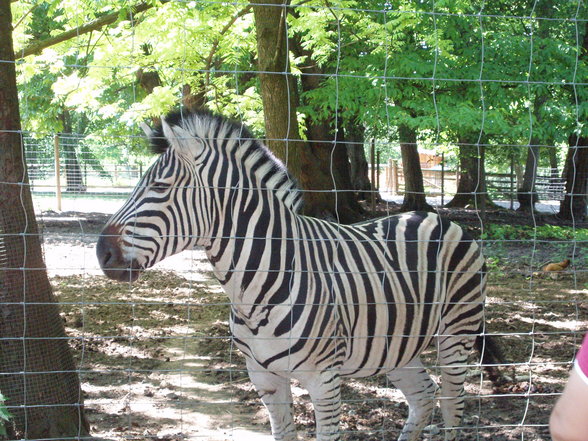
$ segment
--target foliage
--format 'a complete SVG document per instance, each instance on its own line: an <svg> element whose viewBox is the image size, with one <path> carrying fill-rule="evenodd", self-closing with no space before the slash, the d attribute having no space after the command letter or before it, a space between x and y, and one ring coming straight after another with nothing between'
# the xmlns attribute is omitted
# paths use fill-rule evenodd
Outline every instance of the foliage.
<svg viewBox="0 0 588 441"><path fill-rule="evenodd" d="M488 224L485 229L481 239L488 240L515 240L519 241L526 240L554 240L588 242L588 229L584 228L576 228L565 226L548 225L532 226L502 224Z"/></svg>
<svg viewBox="0 0 588 441"><path fill-rule="evenodd" d="M586 6L566 1L555 7L546 1L482 2L471 0L425 2L410 0L391 0L384 5L370 0L338 0L327 3L311 0L288 10L288 34L292 42L299 41L305 54L291 57L292 73L301 80L303 66L314 64L319 73L319 86L299 94L300 123L304 124L311 120L341 120L343 127L361 124L368 139L376 139L384 159L398 156L397 126L403 124L418 130L420 144L454 157L458 142L487 143L486 162L493 171L506 171L512 159L523 164L528 143L558 146L560 164L569 133L588 130L584 122L588 114L588 90L579 80L588 77L588 68L579 53L584 30L581 19L588 15ZM126 0L74 1L43 0L32 6L22 1L13 2L16 47L20 48L91 21L107 13L119 11L118 22L75 37L29 57L19 64L19 79L24 127L37 137L64 130L63 113L71 114L71 130L95 140L108 136L141 136L137 122L156 118L181 103L186 86L214 110L245 121L259 137L263 135L262 105L255 70L256 48L253 18L248 6L241 4L154 1L151 8L135 15ZM103 154L126 161L144 152L145 142L118 143L109 148L89 147L99 160ZM141 78L146 74L155 80L148 88ZM541 155L541 165L547 165L547 155Z"/></svg>
<svg viewBox="0 0 588 441"><path fill-rule="evenodd" d="M6 407L4 403L6 399L0 392L0 436L7 436L5 425L10 419L11 416Z"/></svg>
<svg viewBox="0 0 588 441"><path fill-rule="evenodd" d="M250 99L251 93L247 80L240 80L237 75L225 75L226 70L251 70L249 64L254 45L250 17L235 22L230 33L221 36L218 31L224 21L230 21L237 9L219 5L197 6L195 2L164 2L136 17L129 18L126 8L121 10L120 20L112 26L66 41L28 58L19 67L19 80L24 128L39 136L51 134L65 129L61 116L65 111L72 115L72 129L77 133L98 138L102 136L142 136L137 123L163 114L179 104L182 86L187 85L198 91L205 84L211 107L221 108L235 116L242 113L260 115L260 100ZM92 20L101 13L119 9L126 3L121 1L100 1L101 8L95 9L95 2L57 2L53 0L40 3L31 14L19 1L14 5L16 43L23 46L36 39L43 39L43 33L54 34ZM138 78L147 71L159 77L159 85L144 91ZM123 147L129 152L139 152L145 148L145 142ZM217 78L228 78L219 94ZM225 92L242 89L242 95Z"/></svg>

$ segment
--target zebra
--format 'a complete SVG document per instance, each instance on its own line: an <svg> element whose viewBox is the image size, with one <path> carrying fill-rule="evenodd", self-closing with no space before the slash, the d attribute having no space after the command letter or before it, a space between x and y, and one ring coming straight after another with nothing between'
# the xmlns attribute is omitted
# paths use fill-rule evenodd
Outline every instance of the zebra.
<svg viewBox="0 0 588 441"><path fill-rule="evenodd" d="M340 440L341 378L384 374L405 396L409 406L408 417L398 439L402 441L416 440L433 414L438 388L418 356L435 340L441 374L440 405L447 440L455 439L464 408L464 387L470 350L482 330L486 284L486 265L479 245L459 226L433 213L411 212L347 226L301 215L302 193L282 163L240 123L203 111L178 111L161 118L161 123L155 128L144 127L155 153L160 155L139 182L126 203L108 221L97 241L97 257L105 276L120 281L135 281L144 270L173 254L201 245L231 303L230 327L234 342L245 357L248 374L269 414L272 434L276 440L298 440L292 413L291 379L297 380L308 392L314 407L317 441Z"/></svg>

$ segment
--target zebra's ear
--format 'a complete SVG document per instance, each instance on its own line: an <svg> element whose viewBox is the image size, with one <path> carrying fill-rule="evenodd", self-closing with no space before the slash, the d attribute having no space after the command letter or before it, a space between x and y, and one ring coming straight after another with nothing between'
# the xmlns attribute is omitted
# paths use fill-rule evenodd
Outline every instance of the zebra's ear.
<svg viewBox="0 0 588 441"><path fill-rule="evenodd" d="M164 117L161 118L163 133L174 150L190 158L193 158L199 155L203 149L203 144L199 139L189 133L188 131L181 127L176 125L172 126L167 123Z"/></svg>
<svg viewBox="0 0 588 441"><path fill-rule="evenodd" d="M144 122L141 122L140 125L141 129L143 130L145 134L148 139L152 136L154 132L152 128Z"/></svg>

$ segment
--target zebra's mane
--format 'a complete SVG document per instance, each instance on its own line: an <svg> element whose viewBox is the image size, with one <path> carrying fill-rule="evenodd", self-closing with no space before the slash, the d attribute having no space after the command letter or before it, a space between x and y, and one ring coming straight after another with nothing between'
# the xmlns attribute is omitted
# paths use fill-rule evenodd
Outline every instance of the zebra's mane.
<svg viewBox="0 0 588 441"><path fill-rule="evenodd" d="M204 110L194 111L179 110L168 114L165 118L166 123L172 127L178 126L185 130L196 138L206 140L217 139L221 142L204 142L208 149L212 145L216 146L221 156L233 156L241 166L247 168L249 172L258 176L258 181L262 187L272 190L277 197L293 211L298 212L302 205L302 194L296 181L290 174L280 160L260 141L254 138L248 128L240 123ZM163 132L163 128L160 122L151 132L149 138L151 149L154 153L159 154L165 153L171 146Z"/></svg>

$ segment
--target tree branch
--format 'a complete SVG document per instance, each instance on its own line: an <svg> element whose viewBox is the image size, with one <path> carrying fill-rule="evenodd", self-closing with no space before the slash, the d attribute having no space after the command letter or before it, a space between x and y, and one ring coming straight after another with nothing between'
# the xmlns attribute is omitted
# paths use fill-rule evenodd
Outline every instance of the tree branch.
<svg viewBox="0 0 588 441"><path fill-rule="evenodd" d="M210 70L212 63L213 58L219 46L220 40L225 33L229 31L235 22L241 17L242 17L251 11L251 5L248 5L243 9L233 16L230 21L226 24L220 32L218 37L214 41L207 57L205 69L206 73L206 85L210 84L209 83L210 77Z"/></svg>
<svg viewBox="0 0 588 441"><path fill-rule="evenodd" d="M40 4L35 4L37 5L32 6L19 20L13 27L13 31L23 22L25 18L35 10ZM14 1L16 0L12 0Z"/></svg>
<svg viewBox="0 0 588 441"><path fill-rule="evenodd" d="M27 56L40 53L42 50L81 35L91 32L118 21L120 17L120 11L116 11L104 15L86 24L41 41L34 42L26 47L15 51L15 59L21 59ZM149 3L140 3L131 9L134 14L141 13L155 6ZM170 0L161 0L163 4Z"/></svg>

